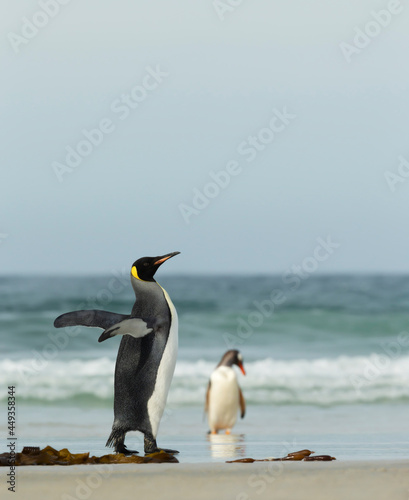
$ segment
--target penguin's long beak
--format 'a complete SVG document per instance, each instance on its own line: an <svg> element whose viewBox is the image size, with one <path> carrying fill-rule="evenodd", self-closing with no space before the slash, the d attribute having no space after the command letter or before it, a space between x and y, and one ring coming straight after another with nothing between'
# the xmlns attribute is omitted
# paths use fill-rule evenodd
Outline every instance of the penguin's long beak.
<svg viewBox="0 0 409 500"><path fill-rule="evenodd" d="M158 266L165 262L167 260L171 258L176 255L180 254L181 253L177 251L159 257L156 259L159 259L154 262L154 266Z"/></svg>
<svg viewBox="0 0 409 500"><path fill-rule="evenodd" d="M238 364L238 366L243 374L244 375L246 375L246 373L243 365L240 361Z"/></svg>

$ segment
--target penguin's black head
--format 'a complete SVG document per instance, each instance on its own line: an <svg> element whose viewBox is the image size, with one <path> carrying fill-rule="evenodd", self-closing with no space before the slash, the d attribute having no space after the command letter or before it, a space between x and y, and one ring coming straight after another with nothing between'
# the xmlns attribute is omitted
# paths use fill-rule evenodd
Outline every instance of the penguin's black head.
<svg viewBox="0 0 409 500"><path fill-rule="evenodd" d="M223 356L218 366L227 366L231 367L234 364L238 366L243 374L243 375L247 375L246 374L243 364L243 358L241 354L238 350L228 350Z"/></svg>
<svg viewBox="0 0 409 500"><path fill-rule="evenodd" d="M154 282L154 276L157 270L163 262L180 253L181 252L173 252L162 256L154 257L144 257L139 259L133 263L131 271L131 275L135 278L142 281Z"/></svg>

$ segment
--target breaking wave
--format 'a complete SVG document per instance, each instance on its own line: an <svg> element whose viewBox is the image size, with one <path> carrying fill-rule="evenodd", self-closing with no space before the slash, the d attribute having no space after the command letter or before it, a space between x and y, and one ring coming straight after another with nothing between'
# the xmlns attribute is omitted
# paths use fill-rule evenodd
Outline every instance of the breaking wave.
<svg viewBox="0 0 409 500"><path fill-rule="evenodd" d="M386 355L373 354L369 356L345 356L307 360L279 360L268 358L246 363L247 377L242 376L238 371L238 378L248 404L299 405L331 406L349 404L370 404L409 401L409 356L402 355L394 359ZM15 383L18 403L71 404L76 403L89 406L112 406L115 362L107 357L89 360L75 359L43 362L33 359L16 360L6 359L0 361L0 384L3 388ZM194 406L203 405L208 378L216 365L212 362L201 360L195 362L180 360L177 364L168 400L170 405ZM5 402L7 395L3 390L0 401Z"/></svg>

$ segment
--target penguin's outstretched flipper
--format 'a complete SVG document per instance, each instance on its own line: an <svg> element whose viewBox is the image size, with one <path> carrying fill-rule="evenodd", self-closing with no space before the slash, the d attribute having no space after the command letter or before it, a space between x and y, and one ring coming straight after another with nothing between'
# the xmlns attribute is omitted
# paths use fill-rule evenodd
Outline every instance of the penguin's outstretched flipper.
<svg viewBox="0 0 409 500"><path fill-rule="evenodd" d="M97 342L102 342L107 339L117 335L129 335L135 338L141 338L153 331L153 327L148 327L148 323L151 324L151 321L146 321L140 318L128 318L120 322L105 330L99 338Z"/></svg>
<svg viewBox="0 0 409 500"><path fill-rule="evenodd" d="M61 315L55 319L54 324L55 328L60 328L70 326L77 326L98 327L105 330L122 321L130 318L130 315L121 314L100 310L81 310L77 311L69 312Z"/></svg>

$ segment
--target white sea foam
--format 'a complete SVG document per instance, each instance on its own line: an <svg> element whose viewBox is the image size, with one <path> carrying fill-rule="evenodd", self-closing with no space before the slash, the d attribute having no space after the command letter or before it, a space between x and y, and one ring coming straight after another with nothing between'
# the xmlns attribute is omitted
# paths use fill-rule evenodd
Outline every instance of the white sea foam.
<svg viewBox="0 0 409 500"><path fill-rule="evenodd" d="M323 405L393 402L402 400L409 401L409 356L402 356L392 359L386 356L380 357L374 354L370 356L327 358L308 360L276 360L269 358L246 363L247 376L237 375L248 403L286 405L296 404ZM55 360L47 362L44 366L32 359L16 360L7 359L0 361L0 386L5 387L13 383L17 386L17 396L20 402L31 401L61 402L81 398L83 404L93 405L98 400L110 405L113 397L114 360L105 357L91 360ZM170 405L202 405L208 380L216 363L201 360L194 362L180 359L177 364L168 399ZM5 401L7 395L4 390L0 395L1 401Z"/></svg>

